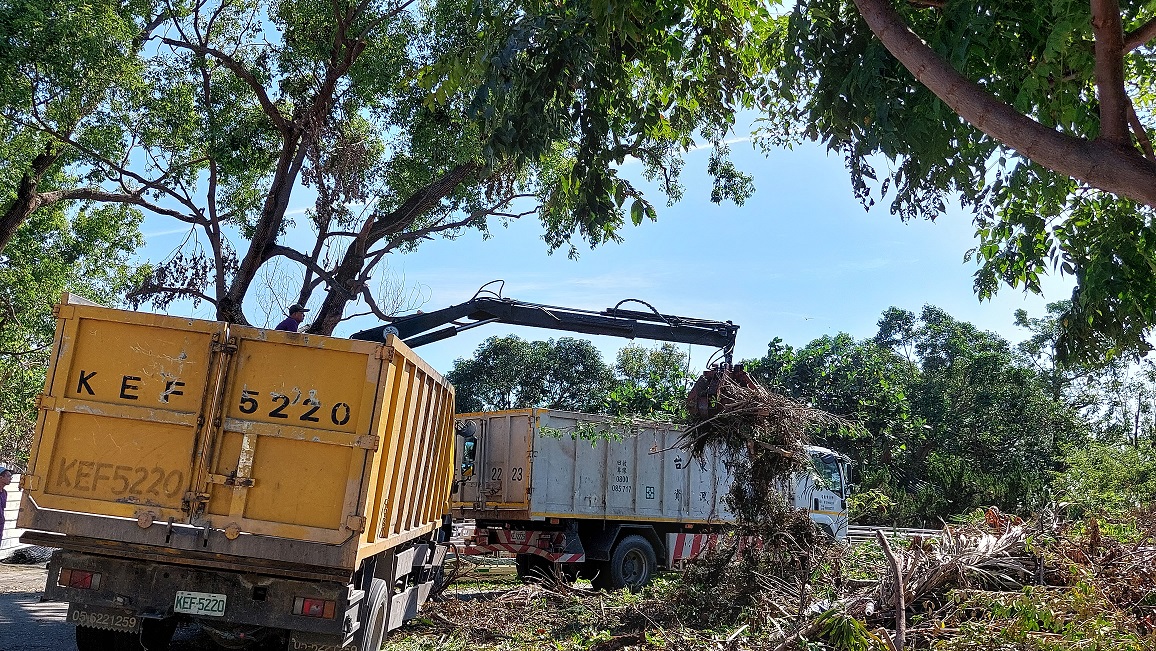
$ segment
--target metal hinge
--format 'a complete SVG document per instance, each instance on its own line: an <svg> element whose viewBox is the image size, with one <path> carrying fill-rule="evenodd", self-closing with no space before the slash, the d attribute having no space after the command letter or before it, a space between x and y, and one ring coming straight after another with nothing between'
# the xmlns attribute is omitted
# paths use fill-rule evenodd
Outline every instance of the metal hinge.
<svg viewBox="0 0 1156 651"><path fill-rule="evenodd" d="M55 409L56 403L55 398L48 394L42 394L37 397L36 404L37 410L51 411Z"/></svg>
<svg viewBox="0 0 1156 651"><path fill-rule="evenodd" d="M239 477L231 474L229 475L209 474L209 483L224 485L226 486L243 487L247 488L254 486L255 480L249 477Z"/></svg>
<svg viewBox="0 0 1156 651"><path fill-rule="evenodd" d="M376 352L375 357L388 363L392 362L395 352L394 348L390 346L380 346Z"/></svg>
<svg viewBox="0 0 1156 651"><path fill-rule="evenodd" d="M370 450L376 450L380 443L380 437L368 434L359 436L358 436L354 443L355 447Z"/></svg>
<svg viewBox="0 0 1156 651"><path fill-rule="evenodd" d="M22 474L19 484L21 489L32 491L39 490L43 481L40 476L28 474Z"/></svg>
<svg viewBox="0 0 1156 651"><path fill-rule="evenodd" d="M206 493L198 493L191 491L186 492L182 500L182 510L192 515L197 515L201 513L210 500L210 494Z"/></svg>
<svg viewBox="0 0 1156 651"><path fill-rule="evenodd" d="M357 516L351 515L347 517L345 525L349 529L356 532L364 531L366 523L366 518L363 516Z"/></svg>
<svg viewBox="0 0 1156 651"><path fill-rule="evenodd" d="M218 340L217 335L214 335L214 342L211 348L212 352L225 352L231 354L236 352L238 346L236 337L229 337L226 343L222 343Z"/></svg>

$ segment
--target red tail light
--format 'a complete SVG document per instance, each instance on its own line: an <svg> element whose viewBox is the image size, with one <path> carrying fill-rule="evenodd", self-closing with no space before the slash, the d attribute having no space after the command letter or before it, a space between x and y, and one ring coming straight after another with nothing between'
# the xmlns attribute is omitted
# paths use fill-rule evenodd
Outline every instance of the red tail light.
<svg viewBox="0 0 1156 651"><path fill-rule="evenodd" d="M101 580L101 574L93 572L66 568L61 568L58 577L58 585L64 587L80 589L99 589Z"/></svg>
<svg viewBox="0 0 1156 651"><path fill-rule="evenodd" d="M296 597L294 603L293 610L293 614L309 617L332 619L335 613L336 602L331 600L326 600L311 598Z"/></svg>

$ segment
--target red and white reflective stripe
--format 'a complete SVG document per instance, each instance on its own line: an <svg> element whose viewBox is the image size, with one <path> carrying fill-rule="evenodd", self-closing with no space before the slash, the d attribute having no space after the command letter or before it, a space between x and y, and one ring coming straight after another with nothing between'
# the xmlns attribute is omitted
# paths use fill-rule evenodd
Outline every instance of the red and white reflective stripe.
<svg viewBox="0 0 1156 651"><path fill-rule="evenodd" d="M698 557L712 546L717 534L698 534L679 533L675 534L667 534L668 566L673 565L675 561L693 559Z"/></svg>
<svg viewBox="0 0 1156 651"><path fill-rule="evenodd" d="M668 566L672 566L676 561L685 560L692 560L700 557L713 550L718 543L721 535L716 533L706 534L697 534L679 533L677 534L667 534ZM743 537L738 540L738 549L743 550L749 545L759 550L762 546L762 541L753 537Z"/></svg>
<svg viewBox="0 0 1156 651"><path fill-rule="evenodd" d="M482 545L476 545L467 543L462 551L465 555L474 555L498 552L505 552L517 554L534 554L546 558L552 562L573 563L585 562L586 558L585 553L550 553L534 546L499 543Z"/></svg>

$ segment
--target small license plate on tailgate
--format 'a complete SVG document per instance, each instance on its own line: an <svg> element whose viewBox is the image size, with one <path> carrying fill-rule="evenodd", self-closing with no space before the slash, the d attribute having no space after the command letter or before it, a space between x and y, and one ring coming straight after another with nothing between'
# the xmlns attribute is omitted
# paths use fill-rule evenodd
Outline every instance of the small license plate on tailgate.
<svg viewBox="0 0 1156 651"><path fill-rule="evenodd" d="M141 630L142 618L129 611L90 606L70 602L67 615L67 621L74 625L113 631L135 633Z"/></svg>
<svg viewBox="0 0 1156 651"><path fill-rule="evenodd" d="M177 591L173 610L178 613L197 615L205 615L219 617L225 614L226 595L219 594L185 591Z"/></svg>

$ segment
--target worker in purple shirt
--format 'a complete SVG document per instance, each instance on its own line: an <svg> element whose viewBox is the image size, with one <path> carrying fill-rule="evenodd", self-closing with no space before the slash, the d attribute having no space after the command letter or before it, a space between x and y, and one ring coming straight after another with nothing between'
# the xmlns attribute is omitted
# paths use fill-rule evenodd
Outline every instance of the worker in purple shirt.
<svg viewBox="0 0 1156 651"><path fill-rule="evenodd" d="M288 312L289 316L276 326L276 330L293 332L297 332L300 325L305 320L305 314L308 309L299 304L295 304L289 307Z"/></svg>
<svg viewBox="0 0 1156 651"><path fill-rule="evenodd" d="M0 531L3 531L5 523L4 514L6 507L7 494L5 488L11 483L13 476L13 472L6 467L0 465Z"/></svg>

